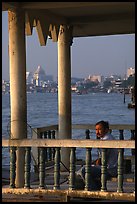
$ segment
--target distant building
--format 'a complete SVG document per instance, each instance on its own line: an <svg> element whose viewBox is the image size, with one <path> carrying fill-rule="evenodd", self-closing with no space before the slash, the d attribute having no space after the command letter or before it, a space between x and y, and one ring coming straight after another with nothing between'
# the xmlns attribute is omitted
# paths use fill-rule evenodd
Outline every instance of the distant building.
<svg viewBox="0 0 137 204"><path fill-rule="evenodd" d="M2 93L10 92L10 83L8 81L2 80Z"/></svg>
<svg viewBox="0 0 137 204"><path fill-rule="evenodd" d="M32 83L32 81L33 77L32 72L26 72L26 83L28 84Z"/></svg>
<svg viewBox="0 0 137 204"><path fill-rule="evenodd" d="M88 78L88 80L95 82L97 82L101 83L103 79L104 78L100 75L89 75Z"/></svg>
<svg viewBox="0 0 137 204"><path fill-rule="evenodd" d="M34 72L33 79L35 81L35 85L37 86L41 86L42 85L45 80L46 82L46 76L45 72L40 65L39 65L36 71Z"/></svg>
<svg viewBox="0 0 137 204"><path fill-rule="evenodd" d="M111 83L113 81L115 81L121 79L121 76L117 75L111 75L110 78Z"/></svg>
<svg viewBox="0 0 137 204"><path fill-rule="evenodd" d="M120 86L122 83L121 79L119 79L115 81L115 85L116 87L120 87Z"/></svg>
<svg viewBox="0 0 137 204"><path fill-rule="evenodd" d="M130 76L135 74L135 69L131 67L127 69L127 78Z"/></svg>

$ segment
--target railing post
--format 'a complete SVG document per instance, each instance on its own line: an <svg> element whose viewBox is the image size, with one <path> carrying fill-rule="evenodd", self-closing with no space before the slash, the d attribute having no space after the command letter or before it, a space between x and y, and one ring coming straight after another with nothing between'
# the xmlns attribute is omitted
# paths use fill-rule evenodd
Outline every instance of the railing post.
<svg viewBox="0 0 137 204"><path fill-rule="evenodd" d="M106 149L104 148L102 148L102 151L101 164L102 162L101 167L101 185L102 183L101 187L101 191L107 191L106 183L107 181L107 162L106 153Z"/></svg>
<svg viewBox="0 0 137 204"><path fill-rule="evenodd" d="M44 189L45 187L45 148L44 147L40 147L39 150L39 188L40 188Z"/></svg>
<svg viewBox="0 0 137 204"><path fill-rule="evenodd" d="M91 156L91 148L86 148L86 157L85 172L85 190L90 190L92 183L90 185L91 180L90 182L91 178L91 159L92 161Z"/></svg>
<svg viewBox="0 0 137 204"><path fill-rule="evenodd" d="M124 149L123 148L119 148L118 151L118 183L117 192L123 192L123 172L124 158ZM124 140L123 131L124 130L119 130L120 134L120 140Z"/></svg>
<svg viewBox="0 0 137 204"><path fill-rule="evenodd" d="M124 164L123 159L123 153L124 153L123 149L118 149L118 183L117 192L123 192L123 162Z"/></svg>
<svg viewBox="0 0 137 204"><path fill-rule="evenodd" d="M124 133L123 135L124 131L125 130L119 130L119 134L120 132L119 137L120 140L124 140Z"/></svg>
<svg viewBox="0 0 137 204"><path fill-rule="evenodd" d="M91 181L90 182L91 178L91 159L92 161L91 156L91 148L86 148L86 157L85 172L85 190L90 190L92 184L90 183ZM85 132L86 136L86 139L90 139L90 134L89 136L90 132L88 128Z"/></svg>
<svg viewBox="0 0 137 204"><path fill-rule="evenodd" d="M132 170L134 174L134 183L135 181L135 161L133 163L131 159L131 165L134 166L132 169L134 170ZM135 140L135 130L131 130L131 140ZM131 149L132 156L136 157L135 156L135 149ZM135 194L135 190L134 188L134 192ZM135 158L133 159L135 160Z"/></svg>
<svg viewBox="0 0 137 204"><path fill-rule="evenodd" d="M26 147L25 150L25 178L24 176L25 181L24 188L30 188L30 177L31 163L31 147Z"/></svg>
<svg viewBox="0 0 137 204"><path fill-rule="evenodd" d="M76 163L76 157L75 152L76 148L74 146L72 149L71 147L70 158L70 167L69 182L69 188L70 190L74 190L75 188L75 177Z"/></svg>
<svg viewBox="0 0 137 204"><path fill-rule="evenodd" d="M131 140L135 140L135 130L131 130ZM131 149L131 154L134 155L135 155L135 149Z"/></svg>
<svg viewBox="0 0 137 204"><path fill-rule="evenodd" d="M86 136L86 139L90 139L90 134L89 136L90 132L88 128L85 132Z"/></svg>
<svg viewBox="0 0 137 204"><path fill-rule="evenodd" d="M10 147L10 188L15 188L15 184L16 172L16 147Z"/></svg>
<svg viewBox="0 0 137 204"><path fill-rule="evenodd" d="M135 167L134 169L134 183L135 181ZM134 194L135 192L135 186L134 188Z"/></svg>
<svg viewBox="0 0 137 204"><path fill-rule="evenodd" d="M54 188L55 190L60 189L60 183L59 185L60 177L60 148L58 147L57 149L56 147L55 156L54 162L55 160L54 167Z"/></svg>

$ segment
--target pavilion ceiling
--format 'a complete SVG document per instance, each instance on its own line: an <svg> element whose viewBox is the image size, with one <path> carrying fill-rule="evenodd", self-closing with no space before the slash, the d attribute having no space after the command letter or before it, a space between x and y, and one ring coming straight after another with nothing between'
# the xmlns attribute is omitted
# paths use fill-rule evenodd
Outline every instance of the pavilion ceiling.
<svg viewBox="0 0 137 204"><path fill-rule="evenodd" d="M53 41L57 42L58 38L58 34L60 25L65 24L72 27L72 37L100 36L103 35L128 34L135 33L135 2L20 2L22 3L16 2L2 2L2 10L5 11L14 9L21 8L25 10L25 17L26 23L25 21L26 28L25 26L26 35L32 35L33 27L36 27L39 39L41 45L46 45L47 37L50 36Z"/></svg>

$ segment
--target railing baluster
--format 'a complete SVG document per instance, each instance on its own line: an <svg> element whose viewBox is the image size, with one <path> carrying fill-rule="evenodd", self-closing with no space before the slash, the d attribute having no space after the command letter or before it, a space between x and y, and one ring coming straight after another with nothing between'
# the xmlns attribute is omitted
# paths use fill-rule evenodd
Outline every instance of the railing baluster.
<svg viewBox="0 0 137 204"><path fill-rule="evenodd" d="M30 188L30 178L31 164L31 147L26 147L25 150L25 181L24 188Z"/></svg>
<svg viewBox="0 0 137 204"><path fill-rule="evenodd" d="M55 160L54 167L54 189L57 190L55 189L60 189L60 182L59 184L60 180L60 148L56 148L55 153L55 157L54 162Z"/></svg>
<svg viewBox="0 0 137 204"><path fill-rule="evenodd" d="M48 160L51 161L52 159L52 148L50 146L48 149ZM51 139L51 131L49 129L48 134L48 139Z"/></svg>
<svg viewBox="0 0 137 204"><path fill-rule="evenodd" d="M86 139L90 139L90 135L88 134L90 134L90 130L88 128L85 132L86 136Z"/></svg>
<svg viewBox="0 0 137 204"><path fill-rule="evenodd" d="M123 162L124 158L123 160L124 149L118 149L118 183L117 192L123 192L123 168L124 160Z"/></svg>
<svg viewBox="0 0 137 204"><path fill-rule="evenodd" d="M106 153L106 149L104 148L102 148L102 151L101 164L102 162L101 167L101 185L102 183L101 187L101 191L107 191L106 183L107 181L107 162Z"/></svg>
<svg viewBox="0 0 137 204"><path fill-rule="evenodd" d="M92 161L91 156L91 148L86 148L86 157L85 172L85 190L90 190L90 188L92 184L90 184L91 180L90 182L91 178L91 159ZM86 139L90 139L90 132L88 128L85 132L86 136Z"/></svg>
<svg viewBox="0 0 137 204"><path fill-rule="evenodd" d="M15 188L15 184L16 172L16 147L10 147L10 188Z"/></svg>
<svg viewBox="0 0 137 204"><path fill-rule="evenodd" d="M124 168L123 166L124 164L124 149L123 148L121 149L122 148L118 149L118 183L117 192L123 192L123 181L124 177L123 179L123 174L124 170L123 172ZM124 130L119 130L120 136L119 134L119 139L122 140L124 140L124 135L123 134Z"/></svg>
<svg viewBox="0 0 137 204"><path fill-rule="evenodd" d="M54 160L55 154L55 148L52 148L52 160ZM55 139L55 130L53 130L52 133L52 139Z"/></svg>
<svg viewBox="0 0 137 204"><path fill-rule="evenodd" d="M135 140L135 130L131 130L131 140ZM132 164L132 160L131 162L131 166L132 165L134 165L133 169L134 177L134 183L135 181L135 163L134 162L136 161L133 162L134 164ZM132 156L135 156L135 149L131 149L131 152ZM134 192L135 194L135 190L134 188ZM134 157L134 159L135 159L135 158Z"/></svg>
<svg viewBox="0 0 137 204"><path fill-rule="evenodd" d="M91 148L86 148L86 159L85 163L86 161L85 166L85 190L90 190L90 188L92 184L90 180L91 180L91 159L92 161L91 156Z"/></svg>
<svg viewBox="0 0 137 204"><path fill-rule="evenodd" d="M10 147L10 187L15 189L16 185L16 149L21 147L25 148L25 158L24 173L25 177L24 181L24 188L30 188L31 166L31 146L33 147L37 147L39 150L39 187L41 188L45 188L45 163L46 155L45 150L48 148L44 147L45 143L40 141L38 141L39 144L44 146L38 146L40 145L31 143L33 144L26 145L26 139L23 144L24 145L22 145L22 141L16 141L19 143L8 144L6 140L6 142L3 146L5 147L9 145L13 145ZM56 190L60 189L60 162L61 164L60 155L60 149L63 147L67 148L71 148L70 157L70 169L67 170L70 172L69 177L69 190L75 190L75 180L76 160L76 156L75 151L77 146L80 147L79 143L78 142L80 141L76 141L76 147L75 147L74 143L69 141L69 142L62 146L62 142L61 140L61 144L55 141L56 144L57 144L55 154L55 159L54 156L54 149L52 145L53 144L54 144L54 140L53 143L48 143L48 141L46 141L46 143L52 151L51 157L54 158L55 163L54 164L54 190ZM120 143L118 142L119 146L117 147L118 149L118 175L117 180L118 178L117 191L119 193L123 193L124 169L124 148L126 149L130 148L134 148L134 142L130 141L126 143L130 145L125 145L126 140L124 145L123 147L120 141ZM84 146L84 145L83 141L81 146L86 148L86 156L85 163L86 161L85 170L85 190L90 190L90 186L92 189L92 184L90 180L91 176L90 171L91 173L91 169L92 153L91 155L92 146ZM101 178L102 187L101 185L101 191L107 191L107 160L106 155L107 147L105 147L103 147L101 143L99 148L103 148L102 151L102 155ZM40 137L38 138L46 138L48 132L49 138L50 139L55 139L55 131L49 131L42 133L42 129L41 132L38 136ZM118 131L119 129L119 136L120 140L124 140L124 133L123 135L124 130L120 130L120 128L124 129L122 125L121 127L117 129ZM133 126L132 129L130 127L131 135L131 139L135 140L135 131ZM87 128L86 133L86 139L90 139L89 133L91 132ZM117 148L112 144L112 148ZM135 171L134 173L134 183L135 181ZM132 159L134 158L134 154L131 158ZM18 147L13 147L14 144L16 146ZM108 148L111 148L111 146L109 146ZM134 192L135 194L135 188L134 190L133 188ZM96 143L95 141L95 145L96 147ZM93 148L97 148L95 147L93 146ZM132 195L130 196L133 196L133 192ZM37 131L40 132L40 130ZM50 159L50 154L49 157Z"/></svg>
<svg viewBox="0 0 137 204"><path fill-rule="evenodd" d="M119 130L119 138L120 140L124 140L124 133L123 135L124 131L125 130Z"/></svg>
<svg viewBox="0 0 137 204"><path fill-rule="evenodd" d="M40 160L40 149L42 148L38 147L38 168L39 170ZM43 135L43 132L40 132L39 138L42 139Z"/></svg>
<svg viewBox="0 0 137 204"><path fill-rule="evenodd" d="M70 158L70 167L69 182L69 188L70 190L74 190L75 188L75 178L76 164L76 157L75 152L76 148L74 146L72 149L71 147Z"/></svg>
<svg viewBox="0 0 137 204"><path fill-rule="evenodd" d="M48 160L47 155L47 148L45 146L45 162L49 161ZM47 131L45 131L44 134L44 139L47 139Z"/></svg>
<svg viewBox="0 0 137 204"><path fill-rule="evenodd" d="M40 146L40 150L39 154L40 152L39 161L39 187L43 189L45 188L45 148L41 147Z"/></svg>

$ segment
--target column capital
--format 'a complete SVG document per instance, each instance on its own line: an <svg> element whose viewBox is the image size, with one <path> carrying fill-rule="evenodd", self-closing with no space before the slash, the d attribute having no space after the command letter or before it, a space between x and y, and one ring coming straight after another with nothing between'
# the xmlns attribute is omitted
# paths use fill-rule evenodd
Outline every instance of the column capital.
<svg viewBox="0 0 137 204"><path fill-rule="evenodd" d="M24 26L25 24L25 13L23 9L19 8L13 8L9 10L8 11L8 21L9 31L11 28L11 26L16 25L14 26L18 25L18 27L23 24Z"/></svg>
<svg viewBox="0 0 137 204"><path fill-rule="evenodd" d="M73 42L72 31L73 31L73 27L68 25L60 25L60 27L58 37L58 41L60 41L60 43L65 43L63 44L69 43L70 45L71 46Z"/></svg>

